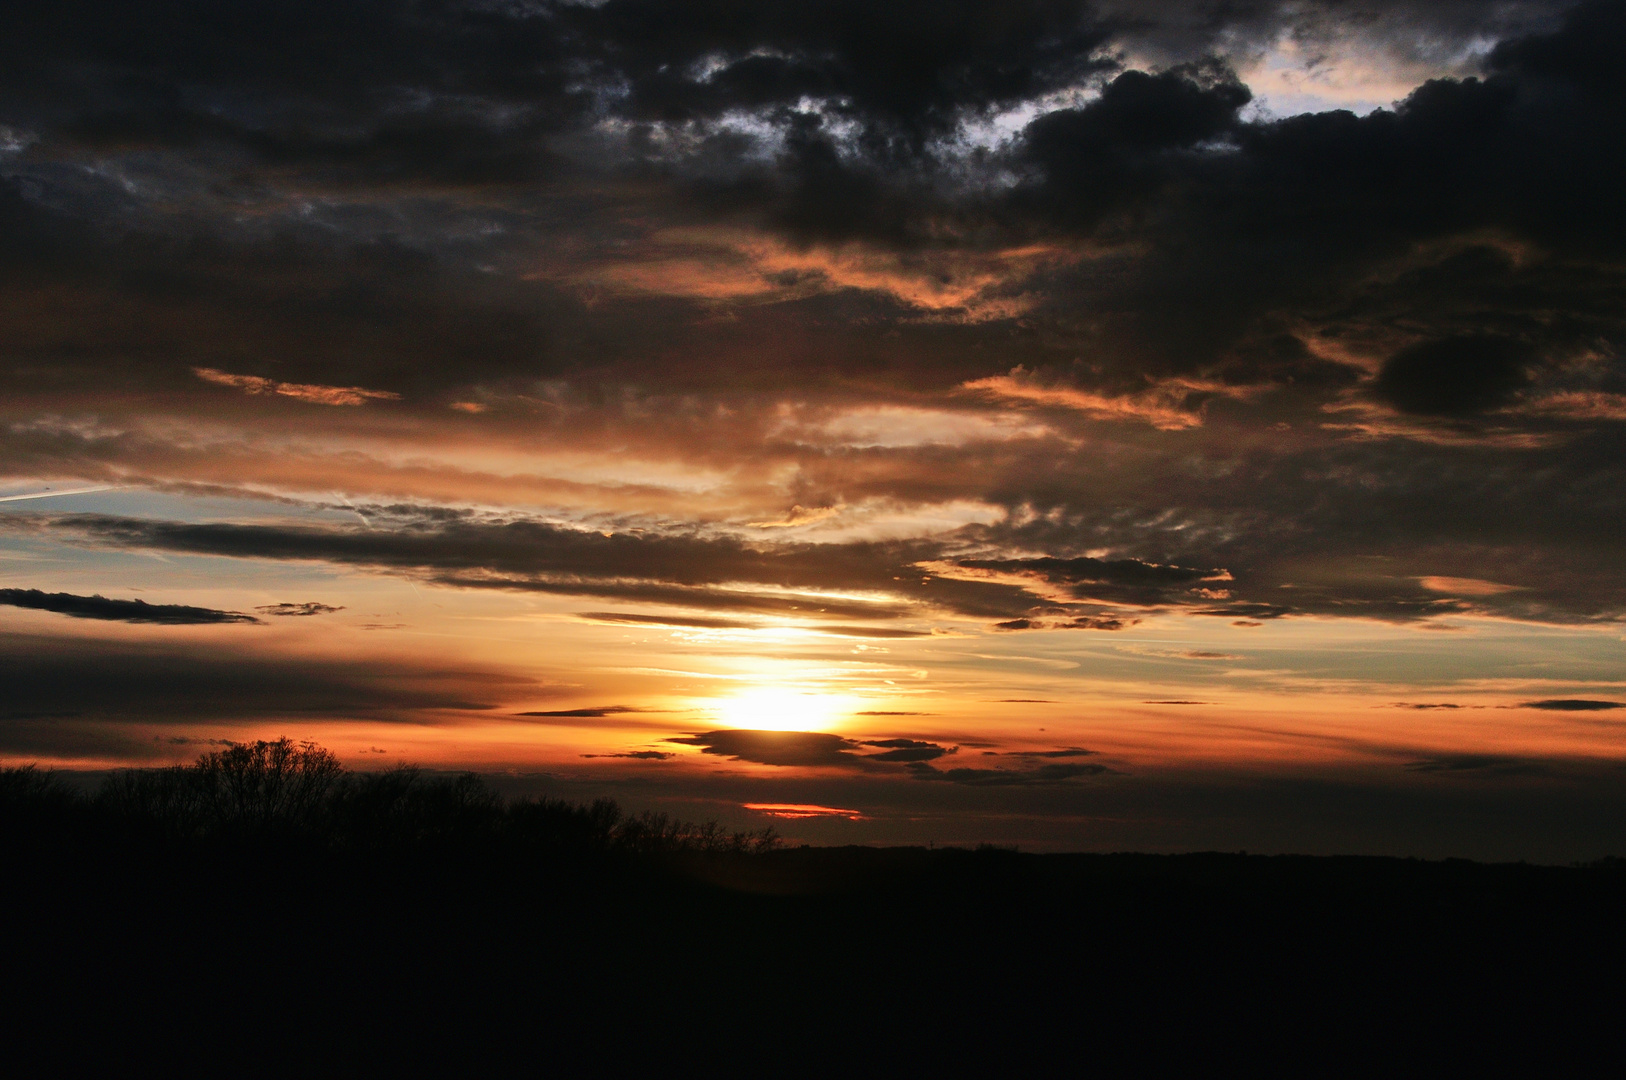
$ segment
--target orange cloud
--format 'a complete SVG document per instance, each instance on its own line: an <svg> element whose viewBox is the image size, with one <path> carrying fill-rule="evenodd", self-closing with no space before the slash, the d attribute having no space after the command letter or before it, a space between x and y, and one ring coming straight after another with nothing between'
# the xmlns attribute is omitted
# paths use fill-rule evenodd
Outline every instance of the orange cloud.
<svg viewBox="0 0 1626 1080"><path fill-rule="evenodd" d="M394 392L374 390L358 387L341 387L316 384L300 384L281 382L261 377L226 373L212 368L196 367L192 370L197 376L209 382L241 389L247 394L275 394L313 403L334 406L360 406L370 399L387 400L398 400L401 396Z"/></svg>
<svg viewBox="0 0 1626 1080"><path fill-rule="evenodd" d="M1524 587L1503 584L1481 579L1441 576L1425 576L1417 579L1422 587L1434 592L1463 596L1494 596L1515 591L1519 591Z"/></svg>
<svg viewBox="0 0 1626 1080"><path fill-rule="evenodd" d="M1115 396L1068 386L1049 387L1038 384L1025 369L1017 367L1010 374L969 381L960 385L959 390L1005 401L1068 409L1084 413L1096 419L1140 420L1162 430L1179 430L1202 426L1202 405L1212 397L1245 399L1257 393L1257 388L1230 386L1216 381L1185 377L1169 378L1157 381L1139 393Z"/></svg>
<svg viewBox="0 0 1626 1080"><path fill-rule="evenodd" d="M777 299L848 289L883 292L910 306L938 316L970 321L1015 317L1031 307L1031 299L1014 288L1039 266L1074 254L1059 247L1035 245L992 252L940 252L908 255L856 246L800 248L770 237L729 230L669 229L654 235L649 252L575 276L578 282L624 291L688 297L716 302Z"/></svg>

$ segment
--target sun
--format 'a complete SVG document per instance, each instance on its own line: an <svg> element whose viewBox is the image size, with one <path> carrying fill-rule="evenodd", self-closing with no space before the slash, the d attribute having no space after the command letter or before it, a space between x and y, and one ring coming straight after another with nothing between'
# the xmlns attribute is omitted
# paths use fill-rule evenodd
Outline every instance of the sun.
<svg viewBox="0 0 1626 1080"><path fill-rule="evenodd" d="M761 730L800 731L821 731L833 726L846 712L851 703L843 696L788 687L757 687L717 701L715 707L722 723L735 728Z"/></svg>

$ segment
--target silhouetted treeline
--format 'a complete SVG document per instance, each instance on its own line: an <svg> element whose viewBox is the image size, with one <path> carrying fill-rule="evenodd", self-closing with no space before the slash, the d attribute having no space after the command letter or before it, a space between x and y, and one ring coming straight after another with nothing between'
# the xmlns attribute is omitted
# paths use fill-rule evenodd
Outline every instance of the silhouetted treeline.
<svg viewBox="0 0 1626 1080"><path fill-rule="evenodd" d="M96 793L80 793L38 769L0 772L0 966L12 1004L0 1009L0 1061L46 1055L56 1072L131 1072L139 1062L173 1075L685 1075L698 1069L757 1075L1215 1075L1246 1068L1249 1075L1507 1075L1620 1075L1626 1053L1616 1035L1626 1002L1626 863L1557 867L1400 859L1202 854L1037 855L999 850L774 847L771 836L622 813L610 802L505 801L477 778L415 771L345 772L321 749L282 741L229 747L182 768L116 774Z"/></svg>
<svg viewBox="0 0 1626 1080"><path fill-rule="evenodd" d="M51 774L30 766L0 769L0 817L8 831L30 834L67 831L114 832L128 839L177 842L293 842L341 850L408 849L429 845L504 846L551 851L651 854L740 854L770 851L779 841L773 829L731 831L714 822L695 823L648 811L629 815L608 798L582 805L554 799L505 799L476 774L440 775L407 766L374 773L344 770L334 754L316 745L284 739L235 744L199 757L193 765L156 769L129 769L112 774L95 794L81 794Z"/></svg>

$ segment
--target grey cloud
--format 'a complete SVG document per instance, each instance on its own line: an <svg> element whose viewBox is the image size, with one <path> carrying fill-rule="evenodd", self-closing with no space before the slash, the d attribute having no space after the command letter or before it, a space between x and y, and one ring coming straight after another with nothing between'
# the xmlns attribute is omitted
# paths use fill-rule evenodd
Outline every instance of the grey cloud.
<svg viewBox="0 0 1626 1080"><path fill-rule="evenodd" d="M1605 711L1626 708L1626 703L1607 700L1579 699L1547 699L1521 703L1522 707L1553 711Z"/></svg>
<svg viewBox="0 0 1626 1080"><path fill-rule="evenodd" d="M992 769L958 768L940 770L928 764L921 763L911 767L917 779L945 782L972 787L1018 787L1041 786L1064 783L1075 779L1117 772L1103 764L1051 763L1015 769Z"/></svg>
<svg viewBox="0 0 1626 1080"><path fill-rule="evenodd" d="M579 612L579 617L601 622L703 629L755 629L772 628L770 624L723 618L647 615L610 612ZM834 624L823 624L815 627L818 632L840 636L861 638L892 639L931 637L930 632L906 630L895 628L858 626ZM806 604L791 608L787 605L784 611L805 610Z"/></svg>
<svg viewBox="0 0 1626 1080"><path fill-rule="evenodd" d="M1021 589L991 583L920 577L911 564L938 552L938 544L923 542L758 546L731 539L679 534L601 533L531 521L480 523L463 521L394 529L180 523L96 515L71 515L53 520L54 527L100 545L180 551L229 557L326 561L416 573L435 583L464 588L504 589L613 597L706 608L832 618L896 618L932 603L977 616L991 609L1029 608L1035 600ZM787 596L718 588L735 582L810 590L864 588L902 596L894 603L871 603L821 598L815 592ZM836 624L828 632L855 637L915 637L925 632ZM643 622L657 617L619 615L617 621Z"/></svg>
<svg viewBox="0 0 1626 1080"><path fill-rule="evenodd" d="M1203 582L1229 578L1225 571L1155 564L1133 559L1108 560L1086 557L1070 558L1041 557L1022 559L962 559L956 564L964 568L1033 575L1054 584L1065 585L1081 600L1094 600L1106 603L1126 603L1149 606L1167 602Z"/></svg>
<svg viewBox="0 0 1626 1080"><path fill-rule="evenodd" d="M1373 385L1375 392L1404 412L1442 416L1469 415L1507 404L1530 382L1527 368L1532 358L1530 346L1509 339L1464 335L1423 342L1398 351L1386 360Z"/></svg>
<svg viewBox="0 0 1626 1080"><path fill-rule="evenodd" d="M306 407L197 385L194 364L284 381L376 387L427 416L471 384L531 392L538 377L572 382L595 424L631 384L686 394L743 386L837 401L855 385L903 401L1023 365L1050 384L1123 397L1189 379L1204 430L1123 434L1111 454L1042 447L813 454L794 459L811 506L845 492L909 502L970 496L1041 516L972 549L987 562L1073 562L1101 549L1151 567L1229 569L1231 598L1200 603L1171 578L1135 579L1095 565L1088 586L1050 565L1060 586L1250 623L1295 614L1417 621L1455 612L1562 621L1618 618L1619 420L1538 410L1546 394L1620 394L1622 185L1619 5L1472 4L1118 5L1111 20L1072 4L1025 4L998 18L958 4L911 14L937 49L919 62L873 51L898 35L901 15L840 5L770 6L737 24L701 4L655 35L652 7L487 9L450 5L406 23L384 8L278 9L216 25L167 2L142 6L152 20L86 2L21 17L5 40L6 125L40 134L0 180L1 319L14 364L1 374L12 416L46 414L86 386L232 418ZM944 552L929 544L832 550L675 538L597 541L448 522L437 539L148 526L103 530L106 542L391 568L460 587L530 589L748 613L808 613L793 601L714 587L721 582L895 588L878 576ZM1020 318L954 323L859 287L737 305L575 292L576 262L544 281L515 252L638 252L654 231L718 223L776 229L801 243L834 236L913 267L1028 243L1089 251L1004 286L1033 305ZM1238 109L1247 91L1206 53L1356 33L1413 51L1502 39L1476 77L1432 81L1391 110L1264 119ZM1019 629L1043 624L1112 629L1111 613L1048 611L1021 589L933 579L884 610L820 604L845 625L937 608ZM5 428L6 458L18 467L117 475L136 457L165 481L175 451L129 431L86 438ZM1005 147L965 153L932 133L1063 83L1101 92L1038 117ZM1505 563L1520 592L1480 597L1429 594L1416 575L1471 575ZM1123 72L1101 62L1130 41L1162 51L1159 71ZM333 61L336 22L375 44L365 60ZM751 134L721 132L710 119L741 108L762 122ZM287 195L340 188L345 199L304 201L321 222L304 222ZM1377 553L1408 563L1380 582L1357 562ZM724 451L690 432L684 448L711 462ZM625 123L624 141L588 129L606 115ZM110 73L145 72L144 90Z"/></svg>
<svg viewBox="0 0 1626 1080"><path fill-rule="evenodd" d="M703 753L774 766L834 767L853 769L872 769L879 763L884 765L903 763L915 765L953 753L958 749L906 738L859 741L828 733L730 729L671 738L667 742L700 747ZM864 747L879 748L881 753L864 753Z"/></svg>
<svg viewBox="0 0 1626 1080"><path fill-rule="evenodd" d="M609 612L579 612L577 616L594 621L632 625L645 625L708 629L755 628L758 624L735 619L701 617L659 616Z"/></svg>
<svg viewBox="0 0 1626 1080"><path fill-rule="evenodd" d="M861 745L880 748L883 753L866 755L866 760L904 763L929 761L957 752L957 747L946 748L931 742L904 738L893 738L878 740L860 740Z"/></svg>
<svg viewBox="0 0 1626 1080"><path fill-rule="evenodd" d="M1244 603L1194 609L1191 614L1216 617L1240 617L1250 619L1274 619L1293 614L1293 608L1284 606L1264 604L1248 604Z"/></svg>
<svg viewBox="0 0 1626 1080"><path fill-rule="evenodd" d="M252 652L224 643L137 643L75 638L69 643L56 638L12 634L0 635L0 681L8 688L0 717L9 723L49 717L52 724L137 721L180 724L266 718L336 719L350 716L421 723L440 710L487 710L532 684L528 680L489 670L354 658L319 660Z"/></svg>
<svg viewBox="0 0 1626 1080"><path fill-rule="evenodd" d="M126 600L106 598L100 595L85 596L67 593L46 593L36 589L0 588L0 604L63 614L78 618L166 625L201 625L243 623L260 623L259 619L243 613L185 605L165 604L151 604L139 599Z"/></svg>
<svg viewBox="0 0 1626 1080"><path fill-rule="evenodd" d="M1451 773L1515 775L1530 775L1539 774L1547 771L1543 763L1528 759L1505 755L1464 753L1438 756L1409 763L1405 766L1409 771L1423 773Z"/></svg>
<svg viewBox="0 0 1626 1080"><path fill-rule="evenodd" d="M1481 707L1482 706L1467 706L1456 703L1415 703L1397 702L1391 707L1418 710L1452 710Z"/></svg>
<svg viewBox="0 0 1626 1080"><path fill-rule="evenodd" d="M673 743L700 747L702 753L775 766L829 766L854 767L860 758L853 752L858 744L841 736L825 733L733 729L708 732L669 739Z"/></svg>
<svg viewBox="0 0 1626 1080"><path fill-rule="evenodd" d="M304 617L334 613L344 610L343 606L334 606L316 602L283 602L278 604L260 606L255 609L265 615L292 617Z"/></svg>

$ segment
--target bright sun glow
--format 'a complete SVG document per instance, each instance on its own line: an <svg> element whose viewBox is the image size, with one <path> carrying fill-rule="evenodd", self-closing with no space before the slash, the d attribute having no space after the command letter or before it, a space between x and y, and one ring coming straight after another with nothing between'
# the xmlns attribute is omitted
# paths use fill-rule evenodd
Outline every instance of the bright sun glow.
<svg viewBox="0 0 1626 1080"><path fill-rule="evenodd" d="M718 701L715 706L721 721L731 727L745 729L793 731L820 731L828 729L842 717L851 706L850 700L843 696L786 687L758 687Z"/></svg>

